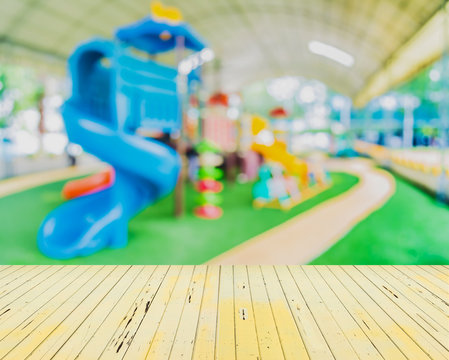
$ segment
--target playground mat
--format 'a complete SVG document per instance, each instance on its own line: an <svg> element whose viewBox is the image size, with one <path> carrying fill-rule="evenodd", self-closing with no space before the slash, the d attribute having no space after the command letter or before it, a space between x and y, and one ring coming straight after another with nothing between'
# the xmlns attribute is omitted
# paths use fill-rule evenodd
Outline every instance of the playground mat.
<svg viewBox="0 0 449 360"><path fill-rule="evenodd" d="M183 264L194 264L203 263L240 243L260 234L321 203L348 190L357 183L358 179L354 176L342 173L332 173L333 186L327 190L297 206L289 212L270 209L252 209L251 183L226 186L222 194L224 214L222 218L213 221L200 219L193 216L193 208L197 194L190 185L186 189L186 201L187 207L185 216L179 219L173 218L173 194L144 210L129 223L129 244L124 249L106 249L85 258L78 258L66 261L58 261L47 258L38 251L36 244L36 236L39 225L46 214L63 202L60 193L65 181L43 185L0 198L0 244L2 248L0 255L0 264Z"/></svg>
<svg viewBox="0 0 449 360"><path fill-rule="evenodd" d="M449 206L438 202L435 198L404 179L395 176L396 192L383 207L369 216L358 224L345 236L328 250L311 262L316 265L323 264L401 264L407 265L414 264L418 265L435 264L449 265L449 249L448 245L449 223Z"/></svg>
<svg viewBox="0 0 449 360"><path fill-rule="evenodd" d="M302 264L310 262L338 241L363 219L385 204L395 191L395 180L388 172L373 167L373 162L363 159L329 160L327 166L336 171L345 171L351 173L359 178L358 184L342 194L318 205L309 211L300 214L286 222L248 241L243 243L213 259L210 263L215 264Z"/></svg>
<svg viewBox="0 0 449 360"><path fill-rule="evenodd" d="M7 266L0 268L0 308L1 324L0 357L6 359L98 359L243 359L449 359L447 319L447 306L449 266L375 267L251 266L157 266Z"/></svg>

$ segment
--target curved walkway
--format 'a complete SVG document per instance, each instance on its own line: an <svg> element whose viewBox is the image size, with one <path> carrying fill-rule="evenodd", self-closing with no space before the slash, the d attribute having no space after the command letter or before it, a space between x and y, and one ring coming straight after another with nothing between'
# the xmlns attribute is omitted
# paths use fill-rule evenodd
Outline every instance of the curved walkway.
<svg viewBox="0 0 449 360"><path fill-rule="evenodd" d="M395 191L395 179L386 171L374 168L371 161L363 159L335 159L328 162L328 170L335 171L348 172L359 177L360 181L348 191L319 205L268 231L247 241L216 257L209 261L210 264L302 264L307 263L315 258L325 251L352 229L357 223L385 204Z"/></svg>
<svg viewBox="0 0 449 360"><path fill-rule="evenodd" d="M69 167L60 169L41 172L15 177L0 181L0 198L18 192L49 183L68 179L74 177L87 175L100 170L104 168L104 164L99 163L95 165L89 165Z"/></svg>

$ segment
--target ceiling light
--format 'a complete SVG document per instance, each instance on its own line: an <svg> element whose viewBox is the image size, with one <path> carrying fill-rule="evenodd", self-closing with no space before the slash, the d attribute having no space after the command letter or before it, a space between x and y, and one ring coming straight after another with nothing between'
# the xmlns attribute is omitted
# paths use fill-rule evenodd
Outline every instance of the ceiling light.
<svg viewBox="0 0 449 360"><path fill-rule="evenodd" d="M215 57L214 51L213 50L209 48L206 48L201 51L200 56L203 61L206 62L212 61Z"/></svg>
<svg viewBox="0 0 449 360"><path fill-rule="evenodd" d="M435 82L439 81L441 77L441 73L436 69L432 69L429 74L429 78L434 82Z"/></svg>
<svg viewBox="0 0 449 360"><path fill-rule="evenodd" d="M229 108L227 112L227 116L231 119L234 120L238 119L239 115L239 113L238 109L234 108Z"/></svg>
<svg viewBox="0 0 449 360"><path fill-rule="evenodd" d="M178 70L181 74L186 75L190 73L193 69L192 67L192 63L191 59L188 58L181 61L178 66Z"/></svg>
<svg viewBox="0 0 449 360"><path fill-rule="evenodd" d="M306 86L304 86L300 91L297 97L297 100L301 103L309 104L315 101L317 97L316 94L315 90L312 86L308 85Z"/></svg>
<svg viewBox="0 0 449 360"><path fill-rule="evenodd" d="M386 95L380 98L380 103L381 107L388 111L392 111L396 109L397 105L397 101L395 97L392 95Z"/></svg>
<svg viewBox="0 0 449 360"><path fill-rule="evenodd" d="M291 99L297 91L300 85L299 79L295 77L286 76L284 77L277 78L270 81L267 86L267 91L272 97L278 101L283 101Z"/></svg>
<svg viewBox="0 0 449 360"><path fill-rule="evenodd" d="M215 55L212 49L206 48L199 52L195 53L182 60L178 65L178 71L184 75L188 75L192 71L201 66L205 63L214 60Z"/></svg>
<svg viewBox="0 0 449 360"><path fill-rule="evenodd" d="M271 146L274 144L275 140L274 136L273 135L269 130L265 129L263 130L262 130L256 135L255 140L256 143L267 146Z"/></svg>
<svg viewBox="0 0 449 360"><path fill-rule="evenodd" d="M317 41L311 41L308 45L310 52L319 55L326 57L343 65L347 67L352 67L354 63L354 57L348 53L340 49L330 45Z"/></svg>
<svg viewBox="0 0 449 360"><path fill-rule="evenodd" d="M346 102L346 98L340 95L335 95L337 96L334 96L331 102L334 109L338 110L340 111L344 109L347 101Z"/></svg>

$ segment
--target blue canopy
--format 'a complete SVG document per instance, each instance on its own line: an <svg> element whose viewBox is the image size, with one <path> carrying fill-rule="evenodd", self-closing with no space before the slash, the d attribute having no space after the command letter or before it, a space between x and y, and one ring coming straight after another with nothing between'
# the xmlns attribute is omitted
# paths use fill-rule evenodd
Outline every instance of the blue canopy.
<svg viewBox="0 0 449 360"><path fill-rule="evenodd" d="M200 51L207 47L205 41L187 24L183 22L181 23L173 24L166 22L160 22L150 18L145 18L135 23L116 30L116 37L120 40L150 54L156 54L172 50L176 47L176 37L184 37L184 44L185 48L195 51Z"/></svg>

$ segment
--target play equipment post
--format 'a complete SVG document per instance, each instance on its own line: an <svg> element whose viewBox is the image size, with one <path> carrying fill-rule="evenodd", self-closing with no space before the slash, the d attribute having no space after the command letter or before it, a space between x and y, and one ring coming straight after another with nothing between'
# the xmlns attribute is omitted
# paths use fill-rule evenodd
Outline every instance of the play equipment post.
<svg viewBox="0 0 449 360"><path fill-rule="evenodd" d="M446 188L448 183L446 162L448 157L448 143L449 121L449 88L448 90L449 82L449 36L447 30L449 27L449 10L447 6L445 6L444 29L445 29L443 39L443 66L441 80L441 87L443 95L440 104L440 126L439 131L441 155L441 173L439 179L439 184L437 192L437 199L442 202L445 202L449 200L446 194Z"/></svg>
<svg viewBox="0 0 449 360"><path fill-rule="evenodd" d="M181 167L178 180L175 188L174 197L175 204L174 205L174 213L175 217L181 217L184 212L184 165L186 160L185 157L185 148L183 142L184 114L183 103L186 95L185 86L186 76L178 71L178 78L177 78L180 101L180 116L181 124L175 140L175 148L181 159ZM176 46L175 50L176 54L176 60L178 68L182 60L184 51L185 39L181 36L176 36Z"/></svg>

